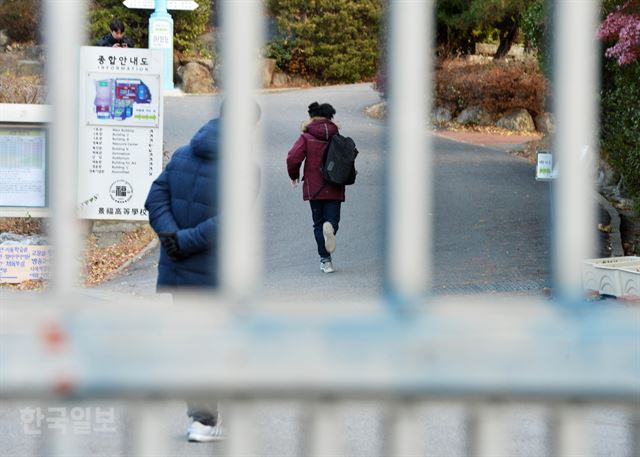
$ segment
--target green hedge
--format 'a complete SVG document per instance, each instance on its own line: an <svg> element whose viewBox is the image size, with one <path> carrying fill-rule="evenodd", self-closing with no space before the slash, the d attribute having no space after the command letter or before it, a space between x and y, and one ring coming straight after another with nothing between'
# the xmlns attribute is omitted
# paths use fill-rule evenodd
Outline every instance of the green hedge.
<svg viewBox="0 0 640 457"><path fill-rule="evenodd" d="M295 73L308 74L322 81L331 82L355 82L374 76L377 68L379 52L378 46L383 10L383 0L268 0L268 12L277 19L278 27L283 36L279 38L267 48L267 55L276 58L285 70Z"/></svg>
<svg viewBox="0 0 640 457"><path fill-rule="evenodd" d="M89 13L89 28L90 42L94 43L109 32L109 22L115 18L122 20L125 25L125 35L131 38L137 47L148 47L148 23L152 10L129 9L122 4L122 0L92 0ZM200 48L196 38L206 31L211 15L212 1L200 1L197 9L193 11L169 11L174 21L174 49L185 54L206 54L212 51Z"/></svg>
<svg viewBox="0 0 640 457"><path fill-rule="evenodd" d="M614 61L609 60L605 63L603 78L601 128L602 153L624 177L626 187L636 201L640 203L640 67L640 61L621 67Z"/></svg>

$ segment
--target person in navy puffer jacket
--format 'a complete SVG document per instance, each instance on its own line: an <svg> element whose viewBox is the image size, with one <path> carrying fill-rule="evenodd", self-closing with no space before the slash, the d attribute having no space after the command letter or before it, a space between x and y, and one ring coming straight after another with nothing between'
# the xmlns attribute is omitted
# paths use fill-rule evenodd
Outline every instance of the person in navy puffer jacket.
<svg viewBox="0 0 640 457"><path fill-rule="evenodd" d="M177 149L163 172L152 184L145 205L149 215L149 222L161 240L161 252L158 268L157 291L188 287L210 288L217 286L217 274L216 270L217 252L216 244L218 228L218 174L219 138L221 131L221 120L224 110L224 104L220 109L221 117L209 121L199 129L188 144ZM256 124L260 118L261 110L258 104L254 102L254 113ZM256 166L257 177L259 180L259 170Z"/></svg>
<svg viewBox="0 0 640 457"><path fill-rule="evenodd" d="M153 182L144 207L149 211L150 224L161 240L161 251L158 267L157 290L161 290L182 287L215 287L217 282L215 267L217 251L215 247L218 221L218 207L217 196L220 119L216 118L209 121L199 129L188 144L177 149L161 175Z"/></svg>
<svg viewBox="0 0 640 457"><path fill-rule="evenodd" d="M221 118L216 118L209 121L199 129L188 144L177 149L165 169L152 185L144 207L148 210L150 224L161 240L161 252L158 268L157 291L171 291L188 288L211 288L217 285L216 260L217 262L219 143ZM216 402L209 400L189 401L187 414L193 419L188 431L188 441L201 442L216 441L225 437ZM255 121L259 120L261 109L255 103ZM261 178L256 165L257 179ZM224 111L221 106L221 117Z"/></svg>

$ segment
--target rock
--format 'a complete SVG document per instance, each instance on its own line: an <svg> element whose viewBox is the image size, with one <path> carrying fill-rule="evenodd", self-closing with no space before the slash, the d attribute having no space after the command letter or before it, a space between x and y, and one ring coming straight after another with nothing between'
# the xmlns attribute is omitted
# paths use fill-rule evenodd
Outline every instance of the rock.
<svg viewBox="0 0 640 457"><path fill-rule="evenodd" d="M25 49L24 54L27 59L32 60L44 61L45 50L42 45L35 45L29 47Z"/></svg>
<svg viewBox="0 0 640 457"><path fill-rule="evenodd" d="M386 103L383 102L367 107L364 111L367 116L377 119L385 119L387 110Z"/></svg>
<svg viewBox="0 0 640 457"><path fill-rule="evenodd" d="M613 168L604 160L600 160L598 168L596 182L597 186L601 189L608 188L615 188L620 181L621 176L619 172Z"/></svg>
<svg viewBox="0 0 640 457"><path fill-rule="evenodd" d="M534 122L527 109L517 108L509 111L501 118L496 123L497 126L508 130L519 131L535 131L535 126Z"/></svg>
<svg viewBox="0 0 640 457"><path fill-rule="evenodd" d="M9 38L5 30L0 30L0 47L3 47L9 44Z"/></svg>
<svg viewBox="0 0 640 457"><path fill-rule="evenodd" d="M466 125L470 124L481 125L489 125L493 123L491 116L479 107L470 107L466 108L457 116L456 121L461 124Z"/></svg>
<svg viewBox="0 0 640 457"><path fill-rule="evenodd" d="M276 60L268 58L266 59L262 59L261 68L261 79L262 87L270 87L276 67Z"/></svg>
<svg viewBox="0 0 640 457"><path fill-rule="evenodd" d="M550 113L540 113L535 118L535 122L536 130L546 135L551 134L555 132L555 123L553 115Z"/></svg>
<svg viewBox="0 0 640 457"><path fill-rule="evenodd" d="M33 235L29 236L25 235L20 235L8 232L0 234L0 245L6 246L19 245L26 246L24 245L29 245L33 246L38 245L49 245L48 240L45 236L41 235Z"/></svg>
<svg viewBox="0 0 640 457"><path fill-rule="evenodd" d="M43 74L43 65L39 61L35 60L20 60L17 65L16 74L20 76L35 76Z"/></svg>
<svg viewBox="0 0 640 457"><path fill-rule="evenodd" d="M209 69L197 62L190 62L185 65L178 68L178 73L182 80L182 90L186 93L210 93L214 92L214 83L213 78Z"/></svg>
<svg viewBox="0 0 640 457"><path fill-rule="evenodd" d="M291 81L291 86L296 87L307 87L309 86L309 82L304 78L303 77L298 75L295 75L290 77Z"/></svg>
<svg viewBox="0 0 640 457"><path fill-rule="evenodd" d="M445 107L440 106L435 108L432 114L432 122L435 124L439 124L446 123L451 121L453 117L451 110Z"/></svg>
<svg viewBox="0 0 640 457"><path fill-rule="evenodd" d="M467 58L467 62L474 64L484 64L492 61L493 59L492 57L484 55L468 55Z"/></svg>
<svg viewBox="0 0 640 457"><path fill-rule="evenodd" d="M476 43L475 48L475 54L478 55L492 56L496 53L498 48L498 44L484 43ZM521 59L524 55L524 46L520 45L512 45L507 55L507 56L516 58Z"/></svg>
<svg viewBox="0 0 640 457"><path fill-rule="evenodd" d="M288 75L280 70L276 69L273 74L271 82L272 87L280 88L283 87L288 87L290 84L290 79Z"/></svg>

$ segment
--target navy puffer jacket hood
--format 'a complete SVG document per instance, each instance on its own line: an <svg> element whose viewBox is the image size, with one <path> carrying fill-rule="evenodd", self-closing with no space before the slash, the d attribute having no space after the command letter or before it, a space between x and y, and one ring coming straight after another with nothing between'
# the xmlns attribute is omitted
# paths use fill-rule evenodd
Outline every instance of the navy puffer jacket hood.
<svg viewBox="0 0 640 457"><path fill-rule="evenodd" d="M220 123L219 119L212 119L204 125L195 133L190 142L190 146L194 155L207 160L214 160L218 159L219 147L219 133Z"/></svg>

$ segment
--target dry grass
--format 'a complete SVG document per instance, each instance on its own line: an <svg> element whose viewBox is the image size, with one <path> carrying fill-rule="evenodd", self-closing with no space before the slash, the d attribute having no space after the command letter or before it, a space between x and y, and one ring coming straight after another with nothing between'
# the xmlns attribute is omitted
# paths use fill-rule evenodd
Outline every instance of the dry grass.
<svg viewBox="0 0 640 457"><path fill-rule="evenodd" d="M41 218L0 218L0 233L8 232L20 235L29 235L44 234L44 222Z"/></svg>
<svg viewBox="0 0 640 457"><path fill-rule="evenodd" d="M38 104L45 103L46 96L44 88L44 82L42 76L17 76L8 71L0 75L0 103Z"/></svg>
<svg viewBox="0 0 640 457"><path fill-rule="evenodd" d="M512 151L511 154L525 159L532 164L536 165L537 161L537 152L542 151L547 151L551 150L551 136L546 136L540 139L528 142L524 150L518 151Z"/></svg>
<svg viewBox="0 0 640 457"><path fill-rule="evenodd" d="M150 226L144 226L132 232L124 233L118 242L114 245L106 247L98 247L97 240L95 234L91 234L86 241L84 254L85 272L84 285L90 287L101 283L108 279L112 274L126 262L133 258L155 238L155 234Z"/></svg>

